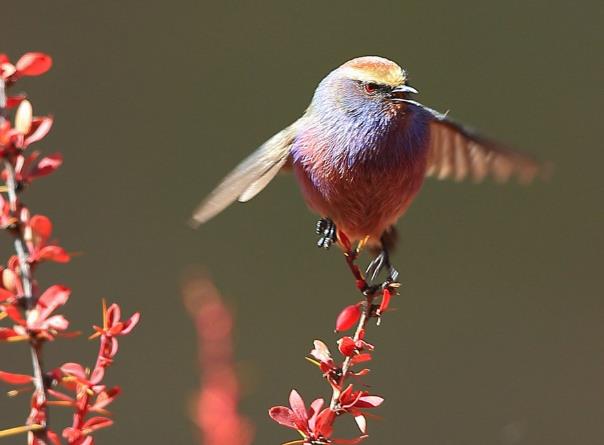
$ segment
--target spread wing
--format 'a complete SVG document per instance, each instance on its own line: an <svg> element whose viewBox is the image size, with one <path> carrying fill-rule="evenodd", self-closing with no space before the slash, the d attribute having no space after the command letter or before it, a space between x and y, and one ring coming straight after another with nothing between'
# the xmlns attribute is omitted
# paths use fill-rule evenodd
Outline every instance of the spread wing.
<svg viewBox="0 0 604 445"><path fill-rule="evenodd" d="M456 181L460 181L470 177L476 182L482 181L485 177L490 176L498 182L506 182L511 176L517 176L519 183L529 183L539 174L544 172L539 163L531 157L517 153L477 134L473 131L450 120L444 115L424 107L424 109L432 113L433 117L430 121L430 144L426 174L440 179L452 179Z"/></svg>
<svg viewBox="0 0 604 445"><path fill-rule="evenodd" d="M191 224L196 227L212 218L236 200L243 202L250 200L258 193L271 181L288 159L290 148L300 124L301 118L293 124L273 136L243 161L229 174L221 182L197 208L192 217Z"/></svg>

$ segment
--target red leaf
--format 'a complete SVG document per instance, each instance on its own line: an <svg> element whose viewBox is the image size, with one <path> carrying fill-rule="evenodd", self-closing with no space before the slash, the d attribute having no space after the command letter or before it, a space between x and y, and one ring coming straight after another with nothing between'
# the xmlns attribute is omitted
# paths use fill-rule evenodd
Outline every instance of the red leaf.
<svg viewBox="0 0 604 445"><path fill-rule="evenodd" d="M338 348L341 354L347 357L354 355L356 351L356 346L354 341L351 337L347 336L338 340L337 345L338 343Z"/></svg>
<svg viewBox="0 0 604 445"><path fill-rule="evenodd" d="M8 328L0 328L0 340L5 340L10 339L10 338L19 336L19 335L14 329Z"/></svg>
<svg viewBox="0 0 604 445"><path fill-rule="evenodd" d="M351 359L351 364L353 365L364 362L369 361L372 359L371 355L368 353L364 353L356 355Z"/></svg>
<svg viewBox="0 0 604 445"><path fill-rule="evenodd" d="M84 367L77 363L70 362L62 364L60 368L62 372L68 375L73 376L80 380L86 380L86 373Z"/></svg>
<svg viewBox="0 0 604 445"><path fill-rule="evenodd" d="M383 402L385 400L381 397L377 396L363 396L361 397L360 397L356 404L357 407L362 408L371 408L380 406Z"/></svg>
<svg viewBox="0 0 604 445"><path fill-rule="evenodd" d="M25 384L29 383L33 381L33 377L28 375L21 374L11 373L0 371L0 380L10 384Z"/></svg>
<svg viewBox="0 0 604 445"><path fill-rule="evenodd" d="M81 430L75 428L69 427L68 427L63 430L62 435L63 437L67 439L70 444L74 443L74 442L82 437L82 433Z"/></svg>
<svg viewBox="0 0 604 445"><path fill-rule="evenodd" d="M39 261L43 260L52 261L59 263L66 263L70 261L71 257L62 247L58 246L50 245L52 246L45 246L35 255L33 259L30 256L30 261L34 260Z"/></svg>
<svg viewBox="0 0 604 445"><path fill-rule="evenodd" d="M30 52L25 54L19 59L15 65L18 73L25 76L35 76L40 75L49 70L52 65L52 61L51 57L43 53L35 52Z"/></svg>
<svg viewBox="0 0 604 445"><path fill-rule="evenodd" d="M0 302L4 301L10 298L15 296L14 294L6 289L0 288Z"/></svg>
<svg viewBox="0 0 604 445"><path fill-rule="evenodd" d="M121 310L118 304L113 303L109 307L106 312L107 326L112 327L119 322L121 314Z"/></svg>
<svg viewBox="0 0 604 445"><path fill-rule="evenodd" d="M40 160L35 167L31 170L30 175L32 177L39 177L47 175L55 171L61 166L63 162L63 156L59 153L55 153L41 159Z"/></svg>
<svg viewBox="0 0 604 445"><path fill-rule="evenodd" d="M276 422L282 425L293 429L297 429L295 421L294 422L295 417L291 409L283 406L272 407L269 411L269 416Z"/></svg>
<svg viewBox="0 0 604 445"><path fill-rule="evenodd" d="M326 437L330 437L332 433L333 427L333 423L337 414L328 407L327 407L318 415L317 420L315 426L315 431L320 434Z"/></svg>
<svg viewBox="0 0 604 445"><path fill-rule="evenodd" d="M56 316L49 317L46 321L48 328L53 329L57 331L61 331L66 330L69 326L69 322L64 316L60 315L54 315Z"/></svg>
<svg viewBox="0 0 604 445"><path fill-rule="evenodd" d="M47 430L47 435L53 445L61 445L61 442L59 436L54 432L50 430Z"/></svg>
<svg viewBox="0 0 604 445"><path fill-rule="evenodd" d="M121 393L121 389L117 386L110 389L100 392L97 397L94 404L94 409L101 409L107 406Z"/></svg>
<svg viewBox="0 0 604 445"><path fill-rule="evenodd" d="M138 323L140 319L140 313L136 311L129 319L124 322L123 323L123 327L120 334L124 335L130 333Z"/></svg>
<svg viewBox="0 0 604 445"><path fill-rule="evenodd" d="M296 390L292 390L289 397L289 402L292 410L298 419L302 421L306 425L308 418L308 416L304 402L300 395Z"/></svg>
<svg viewBox="0 0 604 445"><path fill-rule="evenodd" d="M24 146L27 146L42 139L47 135L51 128L54 120L50 117L43 117L41 118L33 118L32 124L30 132L26 138L25 137Z"/></svg>
<svg viewBox="0 0 604 445"><path fill-rule="evenodd" d="M321 362L330 362L331 358L330 352L327 346L321 340L316 340L312 343L314 344L314 349L309 354Z"/></svg>
<svg viewBox="0 0 604 445"><path fill-rule="evenodd" d="M70 402L74 402L73 398L59 391L50 388L47 390L49 394L56 398L57 400Z"/></svg>
<svg viewBox="0 0 604 445"><path fill-rule="evenodd" d="M39 298L37 305L40 309L39 319L45 319L57 308L65 304L67 301L71 292L69 288L59 285L53 285L46 290Z"/></svg>
<svg viewBox="0 0 604 445"><path fill-rule="evenodd" d="M51 220L47 216L41 215L35 215L30 218L29 225L30 226L34 235L40 238L45 241L51 236L53 227Z"/></svg>
<svg viewBox="0 0 604 445"><path fill-rule="evenodd" d="M113 420L109 418L101 416L97 416L91 418L83 424L83 430L90 430L90 432L113 425Z"/></svg>
<svg viewBox="0 0 604 445"><path fill-rule="evenodd" d="M345 331L351 328L356 324L360 317L361 313L360 309L358 304L348 306L341 311L337 318L336 323L336 331Z"/></svg>
<svg viewBox="0 0 604 445"><path fill-rule="evenodd" d="M310 411L310 415L311 417L319 413L324 403L324 399L318 398L320 399L316 399L311 403L309 411Z"/></svg>

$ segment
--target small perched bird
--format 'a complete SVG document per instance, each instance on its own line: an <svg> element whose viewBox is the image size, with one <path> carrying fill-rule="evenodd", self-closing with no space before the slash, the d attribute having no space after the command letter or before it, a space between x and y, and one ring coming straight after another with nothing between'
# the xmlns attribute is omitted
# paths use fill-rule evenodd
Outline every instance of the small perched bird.
<svg viewBox="0 0 604 445"><path fill-rule="evenodd" d="M351 241L364 240L375 250L377 255L367 271L374 277L384 266L388 267L391 280L396 272L390 264L388 254L397 238L393 225L405 212L417 194L426 176L459 181L469 177L478 182L490 175L502 183L515 174L522 183L530 182L539 172L539 165L531 158L514 152L452 121L446 116L409 98L418 92L407 83L407 74L399 65L382 57L368 56L350 60L328 74L319 84L310 105L302 117L272 137L235 168L199 206L193 216L193 224L198 225L207 221L236 200L243 202L250 200L266 186L281 169L293 169L308 207L322 217L317 226L320 247L329 247L336 239L336 227L345 233Z"/></svg>

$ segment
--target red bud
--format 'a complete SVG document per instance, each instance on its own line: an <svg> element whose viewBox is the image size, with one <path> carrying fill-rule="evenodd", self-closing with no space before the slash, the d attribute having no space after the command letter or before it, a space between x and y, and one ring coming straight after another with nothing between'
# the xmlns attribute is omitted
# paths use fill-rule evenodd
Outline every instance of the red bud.
<svg viewBox="0 0 604 445"><path fill-rule="evenodd" d="M346 251L347 252L351 252L352 250L351 242L344 232L338 230L337 235L337 236L339 240L343 246Z"/></svg>
<svg viewBox="0 0 604 445"><path fill-rule="evenodd" d="M381 303L378 310L378 314L380 314L384 313L387 309L389 305L391 297L391 293L390 290L386 288L386 289L383 290L383 294L382 298Z"/></svg>
<svg viewBox="0 0 604 445"><path fill-rule="evenodd" d="M0 371L0 380L10 384L24 384L29 383L33 381L33 377L28 375L19 374Z"/></svg>
<svg viewBox="0 0 604 445"><path fill-rule="evenodd" d="M356 324L360 317L361 313L360 309L358 304L348 306L341 311L337 318L336 323L336 331L345 331L351 328Z"/></svg>

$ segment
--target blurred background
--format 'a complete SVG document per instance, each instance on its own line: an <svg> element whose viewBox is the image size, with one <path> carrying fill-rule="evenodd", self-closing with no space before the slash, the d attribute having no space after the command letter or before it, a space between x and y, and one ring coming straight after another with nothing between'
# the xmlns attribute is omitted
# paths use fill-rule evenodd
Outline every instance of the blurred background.
<svg viewBox="0 0 604 445"><path fill-rule="evenodd" d="M67 249L84 253L67 266L47 265L38 274L42 286L61 282L74 288L66 311L78 330L100 322L100 298L118 301L127 314L140 309L143 320L133 335L123 340L116 365L108 372L108 382L120 384L125 392L112 408L118 424L98 434L98 443L197 443L188 414L188 402L198 383L195 330L179 295L182 279L193 267L203 267L232 306L236 318L235 349L244 389L241 411L255 422L257 444L279 444L297 437L267 418L268 407L285 403L292 386L308 399L328 395L328 386L304 359L316 337L332 345L335 314L358 298L339 251L318 251L314 231L316 217L307 211L292 177L282 176L249 204L235 206L195 232L185 224L197 202L244 156L303 112L317 83L332 69L354 56L373 54L389 57L408 69L412 84L420 90L419 100L512 145L556 164L553 180L528 187L428 182L400 226L402 245L395 256L403 286L381 328L371 328L368 338L378 346L368 383L387 400L379 410L384 420L370 423L368 444L604 444L604 305L602 288L603 210L601 115L602 2L586 1L571 5L543 0L494 2L462 1L205 2L201 1L142 2L10 1L3 4L0 49L14 59L30 50L51 53L56 64L47 76L19 81L18 88L28 92L38 114L53 113L57 122L51 134L38 148L45 152L62 151L66 162L58 174L36 183L24 198L34 211L53 217L56 235ZM92 362L97 347L82 339L56 342L47 348L48 367L73 359ZM0 345L0 365L15 372L29 370L28 351L20 344ZM0 400L1 426L19 425L27 414L26 397ZM22 436L2 443L24 443Z"/></svg>

